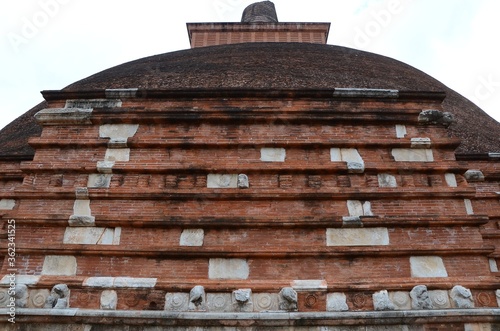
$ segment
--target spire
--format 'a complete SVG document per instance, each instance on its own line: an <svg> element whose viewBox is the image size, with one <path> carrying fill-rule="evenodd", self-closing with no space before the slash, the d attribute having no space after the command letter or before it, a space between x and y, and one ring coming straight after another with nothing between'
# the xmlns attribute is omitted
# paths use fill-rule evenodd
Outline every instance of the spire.
<svg viewBox="0 0 500 331"><path fill-rule="evenodd" d="M255 42L290 42L309 43L326 44L330 27L329 23L278 22L275 6L272 1L260 1L252 4L246 7L242 15L241 22L233 23L187 23L187 26L191 48L221 45Z"/></svg>
<svg viewBox="0 0 500 331"><path fill-rule="evenodd" d="M278 21L276 10L274 4L270 1L264 1L258 2L247 6L243 12L241 23L277 23Z"/></svg>

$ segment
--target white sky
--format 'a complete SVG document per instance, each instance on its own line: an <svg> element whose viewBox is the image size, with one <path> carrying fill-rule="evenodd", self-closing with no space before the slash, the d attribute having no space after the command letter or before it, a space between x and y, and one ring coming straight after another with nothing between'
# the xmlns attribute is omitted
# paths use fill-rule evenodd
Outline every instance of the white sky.
<svg viewBox="0 0 500 331"><path fill-rule="evenodd" d="M61 89L76 81L110 67L146 56L189 48L186 22L239 22L244 7L258 0L49 0L0 0L0 129L42 100L40 90ZM409 64L429 74L474 102L496 120L500 122L500 51L498 34L500 30L500 0L491 0L274 0L280 22L332 22L328 43L351 47L389 56Z"/></svg>

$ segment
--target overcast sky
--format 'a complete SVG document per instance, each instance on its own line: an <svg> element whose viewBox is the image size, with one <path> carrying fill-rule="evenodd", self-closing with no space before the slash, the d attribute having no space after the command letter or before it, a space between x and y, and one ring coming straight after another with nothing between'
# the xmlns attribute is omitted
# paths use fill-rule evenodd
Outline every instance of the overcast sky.
<svg viewBox="0 0 500 331"><path fill-rule="evenodd" d="M240 22L243 8L256 1L250 0L38 0L0 0L0 29L2 36L0 43L0 129L42 100L40 90L61 89L76 81L113 66L146 56L189 48L186 22ZM274 0L279 20L283 22L332 22L328 44L347 46L389 56L409 64L429 74L474 102L496 120L500 122L500 49L499 45L500 19L500 0L310 0L304 1Z"/></svg>

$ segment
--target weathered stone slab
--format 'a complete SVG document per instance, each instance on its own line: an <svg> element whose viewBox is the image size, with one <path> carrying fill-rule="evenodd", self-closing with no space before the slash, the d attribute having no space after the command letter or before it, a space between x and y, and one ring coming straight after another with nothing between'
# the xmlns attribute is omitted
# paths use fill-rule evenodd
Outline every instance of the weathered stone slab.
<svg viewBox="0 0 500 331"><path fill-rule="evenodd" d="M71 227L91 227L95 226L95 217L93 216L72 215L71 215L68 221L68 225Z"/></svg>
<svg viewBox="0 0 500 331"><path fill-rule="evenodd" d="M106 98L111 99L129 98L133 98L137 97L138 88L123 88L121 89L106 89L105 92Z"/></svg>
<svg viewBox="0 0 500 331"><path fill-rule="evenodd" d="M379 187L397 187L397 182L395 176L388 174L378 174L378 179Z"/></svg>
<svg viewBox="0 0 500 331"><path fill-rule="evenodd" d="M206 311L207 307L206 302L206 297L205 290L203 286L198 285L194 287L190 290L189 297L188 309L191 311Z"/></svg>
<svg viewBox="0 0 500 331"><path fill-rule="evenodd" d="M247 261L243 259L231 259L217 258L213 258L209 260L209 279L247 279L249 275L249 267Z"/></svg>
<svg viewBox="0 0 500 331"><path fill-rule="evenodd" d="M294 290L299 291L326 291L327 289L327 282L324 280L319 279L321 280L296 280L292 281L290 285Z"/></svg>
<svg viewBox="0 0 500 331"><path fill-rule="evenodd" d="M249 180L247 175L245 174L240 174L238 175L237 186L239 188L249 188Z"/></svg>
<svg viewBox="0 0 500 331"><path fill-rule="evenodd" d="M335 88L333 95L340 97L352 97L357 98L355 97L374 98L399 98L399 90L389 89L384 89L362 88Z"/></svg>
<svg viewBox="0 0 500 331"><path fill-rule="evenodd" d="M389 236L387 228L328 228L326 232L327 246L384 246L389 245Z"/></svg>
<svg viewBox="0 0 500 331"><path fill-rule="evenodd" d="M96 244L103 245L115 245L119 244L119 236L117 240L115 238L115 228L93 227L67 227L64 234L63 243L66 244L90 244L94 245Z"/></svg>
<svg viewBox="0 0 500 331"><path fill-rule="evenodd" d="M181 234L180 239L179 245L182 246L203 246L204 236L204 230L202 229L184 229Z"/></svg>
<svg viewBox="0 0 500 331"><path fill-rule="evenodd" d="M498 266L495 258L490 258L489 261L490 271L493 272L499 272Z"/></svg>
<svg viewBox="0 0 500 331"><path fill-rule="evenodd" d="M14 209L16 202L16 200L12 199L1 199L0 202L0 210L10 210Z"/></svg>
<svg viewBox="0 0 500 331"><path fill-rule="evenodd" d="M44 308L46 302L51 292L47 289L33 289L29 291L29 298L27 306L29 308L33 308L37 309L40 308Z"/></svg>
<svg viewBox="0 0 500 331"><path fill-rule="evenodd" d="M151 288L155 287L157 280L157 278L143 278L123 277L115 277L113 286L117 288Z"/></svg>
<svg viewBox="0 0 500 331"><path fill-rule="evenodd" d="M75 200L73 208L73 213L74 215L87 216L91 216L90 202L91 201L86 199L84 200Z"/></svg>
<svg viewBox="0 0 500 331"><path fill-rule="evenodd" d="M364 162L356 148L331 148L330 150L331 162L347 162L347 167L350 173L364 173Z"/></svg>
<svg viewBox="0 0 500 331"><path fill-rule="evenodd" d="M434 277L448 277L447 272L441 257L435 256L415 256L410 258L411 274L412 277L420 278L421 277L427 278Z"/></svg>
<svg viewBox="0 0 500 331"><path fill-rule="evenodd" d="M491 323L467 323L465 324L464 325L464 331L497 331L498 328L497 327L493 328Z"/></svg>
<svg viewBox="0 0 500 331"><path fill-rule="evenodd" d="M347 303L347 299L345 294L343 293L328 293L327 296L327 311L348 311L349 309Z"/></svg>
<svg viewBox="0 0 500 331"><path fill-rule="evenodd" d="M279 307L279 294L277 293L255 293L251 296L253 297L254 307L254 311L258 312L265 311L277 311Z"/></svg>
<svg viewBox="0 0 500 331"><path fill-rule="evenodd" d="M117 303L117 299L118 300L116 291L112 290L106 290L101 293L100 302L100 309L105 310L116 310Z"/></svg>
<svg viewBox="0 0 500 331"><path fill-rule="evenodd" d="M496 297L497 301L497 306L500 307L500 289L497 289L495 292Z"/></svg>
<svg viewBox="0 0 500 331"><path fill-rule="evenodd" d="M90 277L85 279L82 285L83 286L101 288L112 288L114 285L114 277Z"/></svg>
<svg viewBox="0 0 500 331"><path fill-rule="evenodd" d="M64 256L50 255L45 257L42 269L42 275L49 275L68 276L72 276L76 275L77 266L77 262L75 256Z"/></svg>
<svg viewBox="0 0 500 331"><path fill-rule="evenodd" d="M15 276L15 282L18 284L32 285L36 285L40 279L40 276L28 275L24 275L20 274ZM0 285L9 285L11 282L10 275L5 275L0 281Z"/></svg>
<svg viewBox="0 0 500 331"><path fill-rule="evenodd" d="M442 112L438 110L432 109L427 109L429 110L424 110L419 114L418 121L419 123L428 124L438 124L446 126L446 127L453 123L454 119L452 114L448 112Z"/></svg>
<svg viewBox="0 0 500 331"><path fill-rule="evenodd" d="M207 188L237 188L238 186L238 174L208 174L207 177Z"/></svg>
<svg viewBox="0 0 500 331"><path fill-rule="evenodd" d="M446 173L445 176L445 180L448 186L451 187L458 187L455 174L451 173Z"/></svg>
<svg viewBox="0 0 500 331"><path fill-rule="evenodd" d="M99 138L109 138L115 142L122 141L126 142L128 138L133 137L136 133L138 129L139 125L137 124L107 124L99 126Z"/></svg>
<svg viewBox="0 0 500 331"><path fill-rule="evenodd" d="M411 290L410 295L412 303L411 304L412 309L433 309L433 305L431 300L430 299L429 293L427 287L424 285L417 285Z"/></svg>
<svg viewBox="0 0 500 331"><path fill-rule="evenodd" d="M264 162L284 162L286 157L286 150L283 148L261 148L261 158L260 160Z"/></svg>
<svg viewBox="0 0 500 331"><path fill-rule="evenodd" d="M398 148L394 148L391 153L394 158L396 162L433 162L434 160L432 149L414 149Z"/></svg>
<svg viewBox="0 0 500 331"><path fill-rule="evenodd" d="M411 148L418 149L426 149L431 147L431 139L429 138L411 138Z"/></svg>
<svg viewBox="0 0 500 331"><path fill-rule="evenodd" d="M364 215L363 204L360 202L362 201L354 200L347 200L347 206L349 213L350 216L362 216Z"/></svg>
<svg viewBox="0 0 500 331"><path fill-rule="evenodd" d="M464 202L467 215L473 215L474 213L474 212L471 200L469 199L464 199Z"/></svg>
<svg viewBox="0 0 500 331"><path fill-rule="evenodd" d="M389 297L394 305L396 311L397 310L407 310L411 309L411 300L409 292L399 291L395 291L397 292L389 292Z"/></svg>
<svg viewBox="0 0 500 331"><path fill-rule="evenodd" d="M118 149L113 148L109 148L106 150L105 157L105 161L109 161L116 162L116 161L127 162L130 160L130 148L116 148Z"/></svg>
<svg viewBox="0 0 500 331"><path fill-rule="evenodd" d="M122 107L122 101L118 99L70 99L66 101L65 108L80 108L84 109L97 108L107 108Z"/></svg>
<svg viewBox="0 0 500 331"><path fill-rule="evenodd" d="M234 311L233 306L231 295L230 293L207 293L206 295L207 305L207 309L208 311L219 312L229 312Z"/></svg>
<svg viewBox="0 0 500 331"><path fill-rule="evenodd" d="M395 126L396 132L396 136L398 139L405 138L406 134L407 134L406 127L405 125L397 125Z"/></svg>
<svg viewBox="0 0 500 331"><path fill-rule="evenodd" d="M429 297L432 303L432 306L436 309L442 309L451 308L451 305L448 294L448 291L442 290L435 290L431 291L428 291Z"/></svg>
<svg viewBox="0 0 500 331"><path fill-rule="evenodd" d="M468 169L464 174L465 179L469 182L477 182L484 181L485 179L485 177L481 170Z"/></svg>
<svg viewBox="0 0 500 331"><path fill-rule="evenodd" d="M168 311L188 311L189 301L189 293L167 293L165 297L165 310Z"/></svg>
<svg viewBox="0 0 500 331"><path fill-rule="evenodd" d="M72 108L47 108L49 109L44 109L35 114L35 118L39 124L46 126L53 125L88 125L92 124L91 119L92 109Z"/></svg>
<svg viewBox="0 0 500 331"><path fill-rule="evenodd" d="M99 173L101 174L90 174L89 177L87 185L90 188L109 188L110 186L112 175L110 174L105 174Z"/></svg>
<svg viewBox="0 0 500 331"><path fill-rule="evenodd" d="M110 174L112 173L112 169L115 163L114 161L107 160L105 161L98 161L96 165L97 171L102 174Z"/></svg>

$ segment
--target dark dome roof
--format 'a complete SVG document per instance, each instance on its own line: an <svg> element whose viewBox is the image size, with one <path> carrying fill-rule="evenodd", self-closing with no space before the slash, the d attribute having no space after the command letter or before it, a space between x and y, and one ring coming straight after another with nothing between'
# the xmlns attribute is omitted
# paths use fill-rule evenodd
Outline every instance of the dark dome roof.
<svg viewBox="0 0 500 331"><path fill-rule="evenodd" d="M456 121L450 128L452 133L464 140L457 153L475 153L500 152L500 124L468 100L428 75L402 62L383 56L344 47L303 43L246 43L238 44L197 48L147 57L105 70L68 86L63 90L70 91L115 88L168 89L197 88L258 88L281 89L312 88L322 89L343 87L393 89L411 91L438 91L447 93L443 106L445 110L454 114ZM0 150L0 154L13 153L17 151L26 151L25 141L21 143L22 137L16 136L10 126L22 124L31 127L30 133L40 132L32 128L36 125L31 116L40 107L36 107L5 128L0 134L0 143L13 139L20 139L17 149Z"/></svg>

